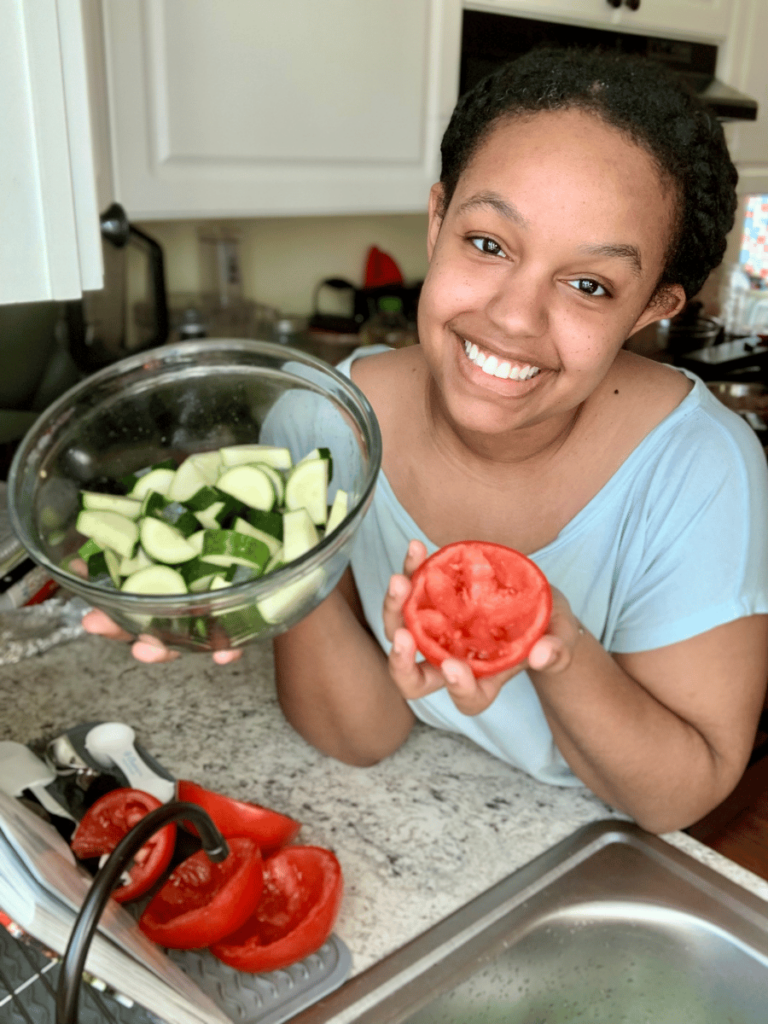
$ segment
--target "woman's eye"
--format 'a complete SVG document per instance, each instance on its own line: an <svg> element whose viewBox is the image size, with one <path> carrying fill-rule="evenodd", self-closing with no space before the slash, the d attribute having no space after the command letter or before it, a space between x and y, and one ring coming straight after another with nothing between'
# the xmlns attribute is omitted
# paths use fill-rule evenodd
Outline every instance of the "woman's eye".
<svg viewBox="0 0 768 1024"><path fill-rule="evenodd" d="M474 237L470 239L471 244L477 248L481 253L498 256L504 256L505 254L499 244L491 238L484 236Z"/></svg>
<svg viewBox="0 0 768 1024"><path fill-rule="evenodd" d="M573 288L589 296L603 297L608 295L607 290L595 280L586 278L583 278L568 282Z"/></svg>

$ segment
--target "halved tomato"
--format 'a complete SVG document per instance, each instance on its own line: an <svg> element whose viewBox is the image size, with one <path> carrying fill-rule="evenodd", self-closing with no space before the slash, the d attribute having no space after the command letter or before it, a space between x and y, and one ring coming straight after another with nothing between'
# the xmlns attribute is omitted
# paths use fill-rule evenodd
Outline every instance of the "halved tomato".
<svg viewBox="0 0 768 1024"><path fill-rule="evenodd" d="M343 883L341 868L336 856L327 849L311 846L288 846L264 860L264 887L260 901L253 914L241 927L218 942L211 945L210 953L237 970L259 973L280 969L298 961L318 950L330 935L342 901Z"/></svg>
<svg viewBox="0 0 768 1024"><path fill-rule="evenodd" d="M139 921L140 928L151 940L166 948L181 949L203 948L219 940L241 926L253 912L258 904L263 887L262 858L256 842L245 838L228 839L229 854L224 861L217 863L210 861L205 851L200 850L180 863L171 873L167 881L148 904Z"/></svg>
<svg viewBox="0 0 768 1024"><path fill-rule="evenodd" d="M301 827L299 822L287 816L257 804L238 800L209 790L189 780L179 780L177 786L178 800L196 804L206 811L225 838L244 837L253 839L264 855L285 845L296 837Z"/></svg>
<svg viewBox="0 0 768 1024"><path fill-rule="evenodd" d="M439 667L446 658L452 657L467 661L476 677L489 676L510 668L524 660L535 643L546 631L552 611L552 593L546 577L534 562L516 550L495 543L479 541L463 541L446 545L431 556L413 573L411 593L402 608L405 625L413 636L419 650L430 663Z"/></svg>
<svg viewBox="0 0 768 1024"><path fill-rule="evenodd" d="M149 812L161 806L161 802L149 793L129 788L117 788L106 793L89 808L78 825L71 842L72 851L82 860L109 854L137 823ZM146 841L135 855L128 871L129 881L117 887L110 895L120 903L138 898L147 892L168 867L175 849L176 825L171 823L159 830Z"/></svg>

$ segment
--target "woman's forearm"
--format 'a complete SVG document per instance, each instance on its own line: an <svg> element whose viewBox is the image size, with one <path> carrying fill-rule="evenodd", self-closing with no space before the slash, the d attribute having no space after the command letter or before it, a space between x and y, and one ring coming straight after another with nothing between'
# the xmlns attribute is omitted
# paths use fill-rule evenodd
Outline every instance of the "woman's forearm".
<svg viewBox="0 0 768 1024"><path fill-rule="evenodd" d="M414 721L413 713L391 680L385 656L376 640L358 619L341 587L337 589L308 617L274 641L276 675L279 701L287 719L306 740L322 751L347 763L358 765L374 764L398 748L407 738Z"/></svg>
<svg viewBox="0 0 768 1024"><path fill-rule="evenodd" d="M558 675L530 671L556 744L564 757L581 780L610 805L632 816L640 825L655 833L682 828L701 818L730 793L744 770L750 747L749 726L733 729L734 744L719 744L719 739L666 706L631 676L606 652L595 638L586 632L575 645L570 666Z"/></svg>

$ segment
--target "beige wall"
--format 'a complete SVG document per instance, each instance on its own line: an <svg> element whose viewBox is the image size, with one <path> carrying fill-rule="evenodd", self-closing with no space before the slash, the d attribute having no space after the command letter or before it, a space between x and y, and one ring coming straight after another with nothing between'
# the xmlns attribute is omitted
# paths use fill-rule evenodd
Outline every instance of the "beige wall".
<svg viewBox="0 0 768 1024"><path fill-rule="evenodd" d="M314 290L319 282L328 277L343 277L360 287L363 283L366 256L371 245L375 245L396 259L407 283L421 280L426 272L426 214L355 216L268 218L226 222L226 226L236 229L239 235L244 297L275 307L283 313L312 313ZM140 226L163 246L166 266L167 291L171 294L197 291L200 285L200 269L197 234L198 226L210 228L214 222L176 221L152 221Z"/></svg>

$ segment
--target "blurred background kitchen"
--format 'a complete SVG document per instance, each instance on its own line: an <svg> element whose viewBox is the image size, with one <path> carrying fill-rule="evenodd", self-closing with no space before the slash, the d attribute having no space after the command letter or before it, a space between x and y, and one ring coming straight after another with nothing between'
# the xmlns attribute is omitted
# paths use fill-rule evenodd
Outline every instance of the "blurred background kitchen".
<svg viewBox="0 0 768 1024"><path fill-rule="evenodd" d="M396 345L415 344L419 287L426 272L426 207L429 187L439 177L439 141L458 94L498 63L545 40L647 52L688 78L723 122L740 176L740 207L724 264L680 317L627 341L630 348L695 369L761 431L768 373L768 190L768 5L762 0L243 0L39 0L33 5L0 0L0 90L14 101L4 105L0 184L5 198L0 245L0 471L4 477L16 444L37 413L72 383L130 352L182 338L208 336L260 338L302 347L335 364L357 345L382 339Z"/></svg>

